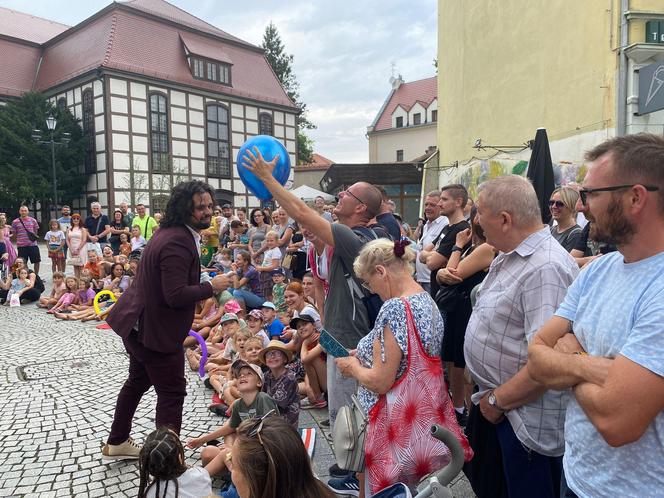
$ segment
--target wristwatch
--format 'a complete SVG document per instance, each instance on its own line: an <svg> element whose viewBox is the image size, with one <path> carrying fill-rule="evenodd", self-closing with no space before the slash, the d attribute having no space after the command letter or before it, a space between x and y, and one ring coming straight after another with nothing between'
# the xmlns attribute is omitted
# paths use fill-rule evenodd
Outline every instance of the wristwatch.
<svg viewBox="0 0 664 498"><path fill-rule="evenodd" d="M493 389L489 391L487 398L488 404L494 408L495 408L502 412L508 411L503 408L497 403L497 399L495 395L495 394Z"/></svg>
<svg viewBox="0 0 664 498"><path fill-rule="evenodd" d="M462 250L463 249L457 246L455 244L452 248L451 252L457 252L455 251L461 252Z"/></svg>

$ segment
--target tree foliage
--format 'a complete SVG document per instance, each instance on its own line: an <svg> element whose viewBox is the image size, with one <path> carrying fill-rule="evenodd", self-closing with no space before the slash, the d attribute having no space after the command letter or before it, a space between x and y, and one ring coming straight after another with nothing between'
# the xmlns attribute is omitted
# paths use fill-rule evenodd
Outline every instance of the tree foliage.
<svg viewBox="0 0 664 498"><path fill-rule="evenodd" d="M302 110L296 119L298 130L297 144L298 154L298 160L300 164L305 164L311 162L313 151L313 141L302 131L306 129L314 129L317 127L307 118L307 109L306 104L302 102L299 93L299 84L292 69L293 59L293 54L286 54L285 47L275 25L272 22L266 27L263 38L262 47L265 51L265 55L272 68L290 99Z"/></svg>
<svg viewBox="0 0 664 498"><path fill-rule="evenodd" d="M80 197L86 182L82 169L84 157L84 141L81 128L76 120L68 110L61 110L49 103L43 95L33 92L25 94L20 100L12 101L0 108L0 207L14 213L22 203L32 204L38 201L43 207L52 203L52 165L50 144L41 144L32 138L33 129L40 130L44 141L50 141L50 133L45 125L48 114L57 118L57 126L53 137L56 142L62 141L63 133L70 133L70 142L65 145L56 145L55 154L58 189L58 199L60 204L71 203L74 199Z"/></svg>

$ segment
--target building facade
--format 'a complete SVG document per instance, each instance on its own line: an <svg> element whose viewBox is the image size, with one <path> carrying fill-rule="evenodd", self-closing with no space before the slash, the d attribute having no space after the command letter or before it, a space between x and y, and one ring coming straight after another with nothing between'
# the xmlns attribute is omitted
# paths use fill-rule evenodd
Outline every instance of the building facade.
<svg viewBox="0 0 664 498"><path fill-rule="evenodd" d="M581 181L585 173L583 157L585 151L604 140L618 134L664 130L664 111L638 115L638 79L639 68L664 60L664 38L657 43L647 39L646 22L664 20L664 4L659 0L590 0L578 2L535 0L483 0L472 2L461 0L439 0L439 65L446 69L439 74L438 93L445 110L439 121L437 142L440 153L441 184L459 179L470 185L490 176L513 172L524 172L523 163L530 155L528 148L517 153L519 146L534 138L537 127L547 128L552 157L560 182ZM477 149L473 147L478 139L497 148Z"/></svg>
<svg viewBox="0 0 664 498"><path fill-rule="evenodd" d="M391 78L392 89L373 122L367 129L367 136L369 143L369 163L382 163L412 161L423 154L432 146L436 146L436 126L438 118L437 81L436 77L405 83L400 75L396 78Z"/></svg>
<svg viewBox="0 0 664 498"><path fill-rule="evenodd" d="M301 186L306 185L316 189L320 189L320 182L326 172L333 163L331 160L319 154L315 153L312 156L312 161L307 164L302 164L294 166L294 178L292 187L293 189Z"/></svg>
<svg viewBox="0 0 664 498"><path fill-rule="evenodd" d="M10 68L0 79L0 98L14 98L32 89L44 93L54 105L68 109L80 122L87 140L85 160L81 167L88 179L87 190L74 204L74 209L85 209L92 200L98 200L106 210L111 210L121 202L144 203L156 211L164 210L172 186L185 179L201 179L215 187L217 202L246 207L259 206L259 201L248 192L239 178L236 161L239 148L250 137L259 134L273 135L285 145L292 164L296 164L296 117L298 110L283 90L260 48L243 41L161 0L134 0L110 5L72 28L4 9L0 16L19 27L13 29L0 20L0 63ZM32 54L32 64L25 64L25 53Z"/></svg>

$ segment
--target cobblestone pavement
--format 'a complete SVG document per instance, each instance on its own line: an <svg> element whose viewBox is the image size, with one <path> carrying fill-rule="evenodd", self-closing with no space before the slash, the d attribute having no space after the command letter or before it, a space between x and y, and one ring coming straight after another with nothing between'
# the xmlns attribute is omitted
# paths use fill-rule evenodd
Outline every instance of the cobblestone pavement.
<svg viewBox="0 0 664 498"><path fill-rule="evenodd" d="M101 463L100 448L110 429L116 396L126 377L128 360L119 338L112 331L95 329L98 322L70 322L57 320L34 305L26 305L19 308L0 307L0 485L0 496L90 496L136 496L138 481L138 465L134 462ZM216 428L223 420L207 411L211 391L205 389L197 374L187 370L188 392L184 407L182 436L184 440ZM317 440L314 458L314 470L321 479L328 480L328 467L335 462L327 435L318 424L328 416L324 410L301 411L300 427L317 427ZM154 428L154 411L156 397L152 389L144 397L134 418L133 435L140 443ZM466 480L460 476L454 483L453 490L456 497L474 497ZM192 465L200 463L197 451L186 450L187 462ZM50 284L50 271L44 270L41 275L49 275L46 279L47 291Z"/></svg>

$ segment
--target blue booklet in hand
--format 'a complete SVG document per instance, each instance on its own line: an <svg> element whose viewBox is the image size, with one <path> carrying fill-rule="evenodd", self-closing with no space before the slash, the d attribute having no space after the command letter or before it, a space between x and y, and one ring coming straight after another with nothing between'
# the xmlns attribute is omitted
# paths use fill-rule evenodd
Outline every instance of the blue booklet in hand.
<svg viewBox="0 0 664 498"><path fill-rule="evenodd" d="M329 354L334 357L345 357L349 356L348 350L335 338L327 331L323 328L320 334L319 342L328 355Z"/></svg>

